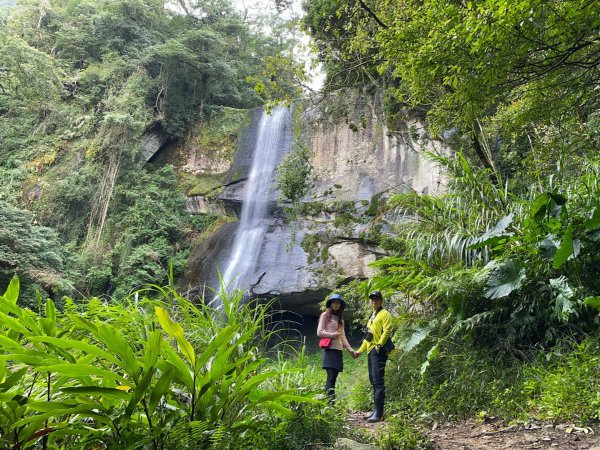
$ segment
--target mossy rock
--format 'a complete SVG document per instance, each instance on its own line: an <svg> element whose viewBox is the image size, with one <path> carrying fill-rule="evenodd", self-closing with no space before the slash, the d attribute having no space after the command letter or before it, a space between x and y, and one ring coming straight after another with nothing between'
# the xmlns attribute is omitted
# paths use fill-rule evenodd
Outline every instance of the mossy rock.
<svg viewBox="0 0 600 450"><path fill-rule="evenodd" d="M204 174L198 175L182 172L181 171L178 175L179 184L183 193L189 197L200 195L207 195L212 194L216 195L222 187L225 176L225 174Z"/></svg>

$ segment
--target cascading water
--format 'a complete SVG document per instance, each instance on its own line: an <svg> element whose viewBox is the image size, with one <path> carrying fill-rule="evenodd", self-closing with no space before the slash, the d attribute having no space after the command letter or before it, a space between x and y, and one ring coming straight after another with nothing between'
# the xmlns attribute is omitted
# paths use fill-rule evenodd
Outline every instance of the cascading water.
<svg viewBox="0 0 600 450"><path fill-rule="evenodd" d="M261 246L269 224L270 205L276 201L273 191L274 173L283 153L291 147L291 133L290 128L291 118L290 111L285 107L277 106L269 116L263 111L259 124L250 172L245 187L242 204L241 215L238 227L226 268L223 272L223 281L229 292L236 288L245 289L250 286L251 278L256 271Z"/></svg>

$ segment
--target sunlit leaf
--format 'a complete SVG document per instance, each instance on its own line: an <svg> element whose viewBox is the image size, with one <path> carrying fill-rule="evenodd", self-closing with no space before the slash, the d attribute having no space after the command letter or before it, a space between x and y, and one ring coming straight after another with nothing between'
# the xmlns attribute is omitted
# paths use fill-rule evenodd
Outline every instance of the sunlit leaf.
<svg viewBox="0 0 600 450"><path fill-rule="evenodd" d="M12 388L19 383L28 371L28 367L23 367L16 370L8 372L7 376L5 372L5 377L3 381L0 385L0 391L6 391ZM14 397L14 393L10 395ZM4 365L4 361L2 364Z"/></svg>
<svg viewBox="0 0 600 450"><path fill-rule="evenodd" d="M56 308L54 302L50 299L49 298L46 302L45 307L45 317L51 320L54 321L56 320Z"/></svg>
<svg viewBox="0 0 600 450"><path fill-rule="evenodd" d="M88 376L111 379L126 384L127 380L121 375L113 371L100 368L85 364L57 364L53 365L36 367L36 371L43 372L52 372L71 377L76 378L84 376Z"/></svg>
<svg viewBox="0 0 600 450"><path fill-rule="evenodd" d="M420 375L423 376L431 364L429 360L425 360L422 364L420 368Z"/></svg>
<svg viewBox="0 0 600 450"><path fill-rule="evenodd" d="M58 347L73 350L79 350L106 360L116 365L121 365L121 363L117 357L110 353L92 344L82 341L72 339L60 338L48 336L38 336L29 338L33 342L41 342L51 344Z"/></svg>
<svg viewBox="0 0 600 450"><path fill-rule="evenodd" d="M600 313L600 296L592 296L588 297L584 300L584 304L592 308L597 309Z"/></svg>
<svg viewBox="0 0 600 450"><path fill-rule="evenodd" d="M175 339L181 352L192 366L194 366L196 361L195 352L191 344L187 340L184 335L183 329L181 325L171 320L167 311L160 307L156 306L155 311L158 319L161 326L169 335Z"/></svg>
<svg viewBox="0 0 600 450"><path fill-rule="evenodd" d="M83 329L91 332L95 335L98 331L98 328L96 324L87 319L86 318L71 314L67 314L67 316L71 320L79 327Z"/></svg>
<svg viewBox="0 0 600 450"><path fill-rule="evenodd" d="M161 350L161 345L163 341L163 337L159 331L152 331L149 337L145 344L144 364L144 368L147 372L151 367L155 367Z"/></svg>
<svg viewBox="0 0 600 450"><path fill-rule="evenodd" d="M0 323L2 323L12 330L25 335L30 335L31 333L29 329L25 326L19 320L7 315L7 314L0 312Z"/></svg>
<svg viewBox="0 0 600 450"><path fill-rule="evenodd" d="M512 213L499 220L493 229L476 238L475 242L467 248L472 249L480 248L486 246L492 246L496 244L501 240L509 237L514 234L505 232L506 228L511 224L514 218L514 213Z"/></svg>
<svg viewBox="0 0 600 450"><path fill-rule="evenodd" d="M171 385L171 381L174 375L174 369L171 368L162 374L156 383L152 392L150 396L149 406L148 407L151 414L152 414L159 403L161 398L170 390Z"/></svg>
<svg viewBox="0 0 600 450"><path fill-rule="evenodd" d="M153 378L156 368L151 368L150 370L146 371L140 379L134 390L130 396L130 400L125 410L124 414L122 418L124 424L127 424L137 405L145 395L149 388Z"/></svg>
<svg viewBox="0 0 600 450"><path fill-rule="evenodd" d="M121 367L137 382L140 374L140 365L134 353L131 348L127 339L117 330L114 327L104 324L98 327L97 336L106 347L121 359L118 364Z"/></svg>
<svg viewBox="0 0 600 450"><path fill-rule="evenodd" d="M192 393L194 390L194 380L189 366L184 361L179 354L174 351L169 345L164 345L162 351L165 360L158 362L158 367L165 372L170 369L174 370L174 377Z"/></svg>
<svg viewBox="0 0 600 450"><path fill-rule="evenodd" d="M428 352L427 355L427 359L428 361L432 361L438 357L439 353L439 347L436 343Z"/></svg>
<svg viewBox="0 0 600 450"><path fill-rule="evenodd" d="M96 386L79 386L75 387L69 387L61 388L60 391L66 393L81 395L102 396L114 397L122 400L129 401L131 396L130 394L120 389Z"/></svg>
<svg viewBox="0 0 600 450"><path fill-rule="evenodd" d="M12 304L16 304L18 299L19 294L20 284L18 276L14 274L3 296L5 300Z"/></svg>
<svg viewBox="0 0 600 450"><path fill-rule="evenodd" d="M34 421L45 420L57 417L61 417L67 415L80 415L84 417L88 417L95 418L105 423L110 422L107 418L99 414L97 410L102 405L96 404L84 404L80 405L65 405L63 408L58 406L44 413L32 416L26 417L14 423L15 427L21 426ZM29 407L33 409L33 405L30 404ZM46 402L52 406L51 402Z"/></svg>

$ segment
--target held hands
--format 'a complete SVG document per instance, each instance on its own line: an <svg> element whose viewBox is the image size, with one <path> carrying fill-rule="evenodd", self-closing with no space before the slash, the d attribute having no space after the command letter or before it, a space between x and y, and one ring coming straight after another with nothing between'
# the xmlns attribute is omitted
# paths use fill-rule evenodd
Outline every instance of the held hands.
<svg viewBox="0 0 600 450"><path fill-rule="evenodd" d="M350 352L353 357L353 358L357 358L361 353L357 351L353 350L350 351Z"/></svg>

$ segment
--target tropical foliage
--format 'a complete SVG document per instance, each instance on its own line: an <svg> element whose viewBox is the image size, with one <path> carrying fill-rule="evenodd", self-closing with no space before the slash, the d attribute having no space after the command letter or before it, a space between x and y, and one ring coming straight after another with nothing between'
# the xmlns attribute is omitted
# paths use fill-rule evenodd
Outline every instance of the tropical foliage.
<svg viewBox="0 0 600 450"><path fill-rule="evenodd" d="M227 108L250 108L264 101L297 96L303 72L286 49L285 25L279 22L270 36L253 27L225 0L163 2L155 0L81 1L0 1L0 285L9 285L0 302L0 443L5 448L302 448L310 443L331 441L341 429L342 413L315 400L314 391L320 380L304 354L290 358L287 344L275 346L267 305L244 303L240 292L222 296L222 309L192 304L169 287L135 290L148 283L166 284L183 269L190 243L217 218L210 215L192 217L182 212L183 190L194 192L201 180L178 177L173 168L145 166L138 143L145 134L156 133L170 142L192 135L193 123L207 124ZM389 134L400 134L408 110L427 120L427 138L442 141L449 153L428 157L446 168L447 193L437 196L402 192L373 198L363 217L352 217L354 205L299 204L310 188L310 152L297 125L295 146L278 171L282 200L296 204L298 214L330 208L338 227L361 222L369 231L354 238L381 246L389 255L373 264L380 272L367 282L355 281L339 289L358 309L370 289L381 289L398 319L397 350L388 366L390 433L378 440L386 447L427 447L428 443L411 425L417 420L495 415L513 419L570 420L583 423L600 420L598 386L600 286L600 138L598 59L600 3L591 1L493 0L471 1L307 0L303 26L311 35L326 72L325 93L347 100L352 89L383 100ZM351 402L363 410L370 404L365 370L357 378ZM327 247L314 236L302 242L310 257L327 259ZM233 126L208 140L230 149L236 138ZM349 114L347 103L334 114ZM92 295L112 294L111 302Z"/></svg>
<svg viewBox="0 0 600 450"><path fill-rule="evenodd" d="M554 186L554 191L529 194L523 199L505 190L499 190L486 171L474 171L460 154L454 163L445 160L456 184L449 193L441 197L401 194L391 198L389 204L401 217L412 216L412 224L404 224L394 240L402 242L401 256L382 259L374 264L382 270L371 282L373 286L395 292L410 293L413 297L447 310L446 322L455 331L475 333L480 344L485 342L508 351L517 351L520 346L546 341L551 342L567 328L574 325L583 330L597 322L594 311L587 306L597 294L597 286L593 278L598 269L599 233L597 168L592 167L564 189Z"/></svg>
<svg viewBox="0 0 600 450"><path fill-rule="evenodd" d="M597 296L599 210L598 195L598 80L594 66L600 47L594 37L598 27L599 6L591 2L540 2L536 0L455 3L450 1L414 2L312 0L306 3L305 29L313 36L327 70L328 90L355 88L383 91L391 130L408 108L422 110L428 122L430 139L444 140L452 155L428 155L447 170L449 180L447 193L440 197L407 193L392 195L381 218L396 228L379 239L392 256L374 264L381 271L368 285L423 304L437 317L438 335L463 333L509 352L540 342L551 343L567 329L589 330L597 325L592 306Z"/></svg>
<svg viewBox="0 0 600 450"><path fill-rule="evenodd" d="M507 418L598 421L597 397L574 394L575 390L597 393L598 386L588 370L597 366L597 333L599 321L600 228L598 178L599 165L598 40L600 6L594 1L466 1L308 0L305 4L304 27L313 38L326 72L325 91L336 97L357 89L365 95L381 94L389 131L401 138L405 118L416 113L426 121L428 131L421 139L442 141L448 152L426 156L446 169L448 183L444 195L419 195L411 191L386 194L369 226L384 231L370 236L390 255L373 264L379 274L365 282L353 282L341 289L358 308L369 289L384 290L398 316L398 357L391 384L395 412L415 418L496 414ZM355 399L361 408L368 407L368 396L358 385ZM398 421L398 436L404 432L406 423ZM562 411L552 397L569 406Z"/></svg>
<svg viewBox="0 0 600 450"><path fill-rule="evenodd" d="M317 413L322 407L310 390L297 388L306 384L303 374L292 366L270 362L261 349L273 335L267 327L269 305L243 304L240 291L222 296L223 306L218 312L206 306L196 307L170 288L148 288L119 303L107 304L97 299L78 306L68 298L63 312L58 311L52 299L41 302L39 314L18 306L19 280L15 276L0 301L0 314L2 351L0 357L1 441L4 448L32 448L40 443L43 448L147 448L232 449L247 448L260 437L265 448L300 448L288 446L278 433L256 435L256 430L286 428L288 441L303 445L302 427L322 430L318 439L326 439L331 432L330 418ZM158 295L161 300L150 300L147 295Z"/></svg>
<svg viewBox="0 0 600 450"><path fill-rule="evenodd" d="M69 293L72 287L66 279L64 271L66 258L55 230L34 223L31 212L0 202L0 265L3 269L0 273L0 285L7 286L10 280L10 273L20 273L30 284L27 294L30 299L35 298L35 288L41 289L56 290L54 294Z"/></svg>

